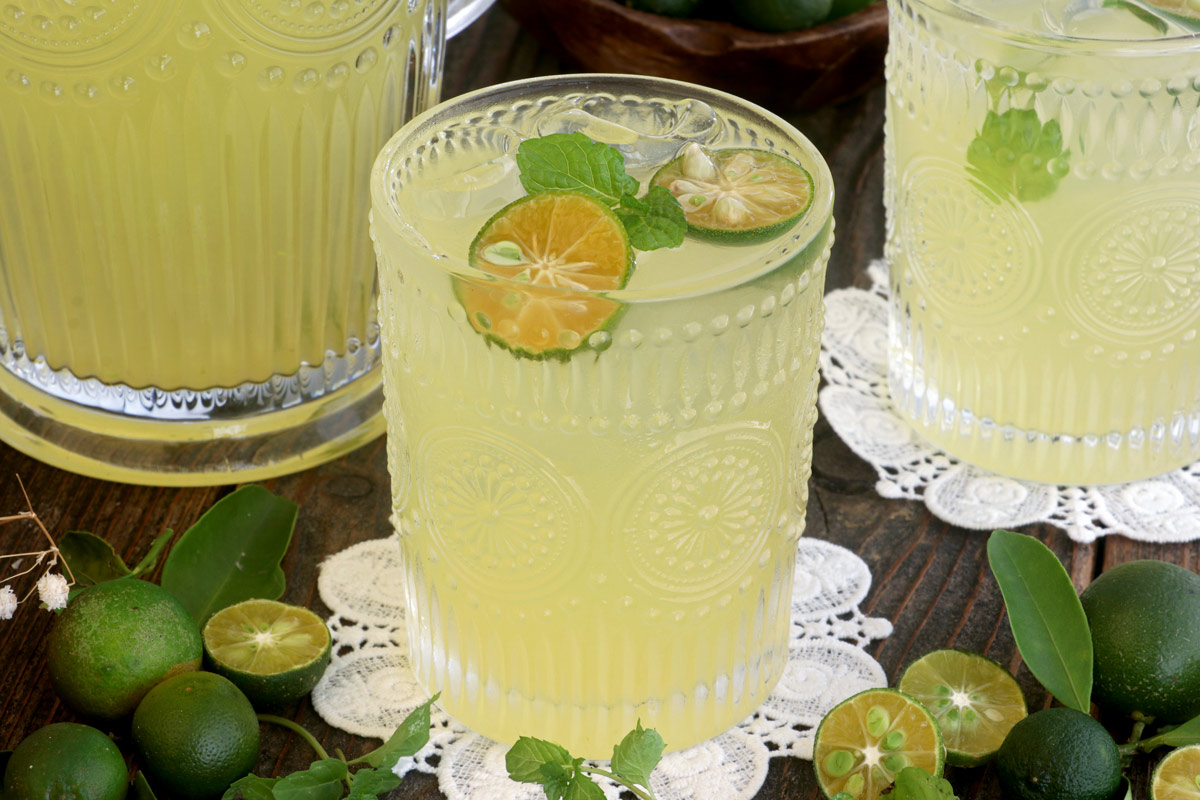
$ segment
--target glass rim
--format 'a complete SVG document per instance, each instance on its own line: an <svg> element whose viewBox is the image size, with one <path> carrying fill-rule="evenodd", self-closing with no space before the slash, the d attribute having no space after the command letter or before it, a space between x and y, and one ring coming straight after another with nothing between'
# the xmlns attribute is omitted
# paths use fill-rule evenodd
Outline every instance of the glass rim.
<svg viewBox="0 0 1200 800"><path fill-rule="evenodd" d="M610 95L617 97L638 93L642 99L698 99L716 106L729 105L774 127L802 150L806 158L805 167L813 176L814 196L808 210L795 226L780 236L777 244L752 261L734 269L689 280L638 289L585 290L538 288L541 292L601 297L625 302L681 299L735 288L779 270L833 228L834 186L829 166L813 143L791 123L761 106L719 90L675 80L650 76L604 73L571 73L525 78L478 89L441 102L405 123L385 144L374 163L370 177L371 227L384 226L414 248L426 252L446 274L492 285L528 288L528 284L498 276L470 266L465 252L452 256L432 249L396 207L395 194L389 188L389 177L422 146L457 116L464 105L507 97L534 101L577 94Z"/></svg>
<svg viewBox="0 0 1200 800"><path fill-rule="evenodd" d="M1150 39L1095 38L1074 36L1047 31L1034 31L1011 23L993 19L971 9L961 7L951 0L902 0L910 4L972 25L1026 46L1077 54L1081 51L1102 57L1138 57L1169 56L1200 49L1200 31Z"/></svg>

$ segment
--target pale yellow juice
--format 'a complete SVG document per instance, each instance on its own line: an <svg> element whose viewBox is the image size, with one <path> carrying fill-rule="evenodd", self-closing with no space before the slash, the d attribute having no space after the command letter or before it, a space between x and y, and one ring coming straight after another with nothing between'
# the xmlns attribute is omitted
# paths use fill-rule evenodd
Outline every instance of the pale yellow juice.
<svg viewBox="0 0 1200 800"><path fill-rule="evenodd" d="M748 715L766 697L786 664L795 542L803 530L815 405L824 269L832 236L830 178L818 153L789 126L738 101L696 87L646 79L569 77L476 94L408 127L387 147L376 168L373 229L380 252L385 388L394 512L406 564L410 651L417 676L452 715L501 742L526 734L560 741L578 755L603 757L638 720L658 729L673 750L711 737ZM644 182L681 142L635 136L609 122L649 129L682 124L712 147L771 146L808 167L818 186L814 206L796 227L761 245L721 246L688 239L681 248L640 252L628 286L609 295L624 306L616 320L566 357L520 358L474 331L453 289L472 238L494 212L523 194L510 153L521 138L565 126L623 145L630 173Z"/></svg>
<svg viewBox="0 0 1200 800"><path fill-rule="evenodd" d="M248 480L314 463L368 437L378 354L374 264L366 224L369 170L378 149L405 119L437 99L442 41L426 20L441 18L442 0L330 0L261 3L238 0L107 0L92 4L55 0L13 0L0 7L0 357L6 405L0 431L6 441L52 463L103 477L150 482L222 482L235 470ZM330 407L354 403L354 419L330 422L322 432L311 427ZM311 428L290 440L276 435L305 425ZM361 378L341 401L332 396Z"/></svg>
<svg viewBox="0 0 1200 800"><path fill-rule="evenodd" d="M1086 3L957 3L952 0L894 1L888 66L887 171L888 239L892 294L890 380L893 395L925 438L967 461L1016 477L1059 483L1108 483L1153 475L1195 461L1200 455L1200 143L1200 42L1167 22L1159 29L1127 10Z"/></svg>

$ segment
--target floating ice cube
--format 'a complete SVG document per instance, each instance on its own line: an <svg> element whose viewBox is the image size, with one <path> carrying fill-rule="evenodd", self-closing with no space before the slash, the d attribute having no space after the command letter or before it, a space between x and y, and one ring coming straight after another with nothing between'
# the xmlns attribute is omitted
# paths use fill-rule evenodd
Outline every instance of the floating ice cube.
<svg viewBox="0 0 1200 800"><path fill-rule="evenodd" d="M496 210L525 193L520 184L515 155L521 138L514 130L498 126L476 126L455 131L437 144L414 181L413 192L416 210L424 217L449 219L475 215Z"/></svg>
<svg viewBox="0 0 1200 800"><path fill-rule="evenodd" d="M615 97L608 94L587 98L568 98L551 105L539 114L536 123L536 134L542 136L557 133L581 132L596 141L612 145L621 151L629 169L657 167L672 159L683 145L689 142L704 144L712 142L721 131L721 123L711 106L698 100L674 101Z"/></svg>
<svg viewBox="0 0 1200 800"><path fill-rule="evenodd" d="M1043 15L1046 26L1050 31L1077 38L1121 40L1148 40L1186 32L1169 18L1156 11L1152 5L1135 0L1043 0Z"/></svg>

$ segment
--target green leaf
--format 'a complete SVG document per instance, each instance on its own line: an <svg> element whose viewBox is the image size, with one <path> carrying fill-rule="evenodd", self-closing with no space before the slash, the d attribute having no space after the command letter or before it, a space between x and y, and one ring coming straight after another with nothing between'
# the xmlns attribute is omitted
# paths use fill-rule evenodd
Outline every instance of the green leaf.
<svg viewBox="0 0 1200 800"><path fill-rule="evenodd" d="M106 541L90 533L81 531L70 531L60 538L57 545L61 554L76 582L76 586L85 587L131 575L130 571L123 561Z"/></svg>
<svg viewBox="0 0 1200 800"><path fill-rule="evenodd" d="M604 793L598 784L588 776L577 774L569 783L563 795L561 800L606 800Z"/></svg>
<svg viewBox="0 0 1200 800"><path fill-rule="evenodd" d="M379 795L401 786L402 779L388 770L368 768L354 772L351 789L346 800L375 800Z"/></svg>
<svg viewBox="0 0 1200 800"><path fill-rule="evenodd" d="M671 248L681 246L688 228L683 208L673 194L665 186L653 185L642 199L630 195L622 196L616 212L627 232L633 247L645 251L666 247Z"/></svg>
<svg viewBox="0 0 1200 800"><path fill-rule="evenodd" d="M573 759L565 748L551 742L531 737L521 736L506 754L505 763L510 779L520 782L544 784L546 780L546 774L542 770L543 765L556 765L562 768L573 767Z"/></svg>
<svg viewBox="0 0 1200 800"><path fill-rule="evenodd" d="M639 718L636 728L625 736L614 748L611 764L613 773L628 783L650 788L650 775L661 759L665 744L655 729L643 730Z"/></svg>
<svg viewBox="0 0 1200 800"><path fill-rule="evenodd" d="M391 771L400 758L413 755L426 745L429 739L431 721L430 714L432 705L440 695L440 692L408 714L389 738L381 747L364 756L362 760L374 767L382 767Z"/></svg>
<svg viewBox="0 0 1200 800"><path fill-rule="evenodd" d="M161 585L179 599L201 627L211 614L243 600L254 598L277 599L283 595L286 579L280 565L289 545L297 514L297 505L258 486L248 485L233 492L213 505L174 545L164 564Z"/></svg>
<svg viewBox="0 0 1200 800"><path fill-rule="evenodd" d="M131 574L136 577L152 573L156 567L162 553L168 545L173 535L173 531L168 529L154 539L148 552L133 569Z"/></svg>
<svg viewBox="0 0 1200 800"><path fill-rule="evenodd" d="M981 129L967 148L968 173L999 199L1014 197L1023 202L1035 201L1047 197L1055 191L1059 182L1070 170L1070 151L1065 149L1060 126L1056 119L1043 124L1035 110L1011 108L1000 114L988 110Z"/></svg>
<svg viewBox="0 0 1200 800"><path fill-rule="evenodd" d="M349 771L346 762L333 758L314 761L307 770L289 775L279 780L272 789L275 800L337 800L342 797Z"/></svg>
<svg viewBox="0 0 1200 800"><path fill-rule="evenodd" d="M1032 537L998 529L992 533L987 546L989 564L1002 592L1011 627L1020 653L1033 674L1049 692L1065 705L1085 713L1089 711L1093 677L1093 655L1090 629L1079 598L1064 567L1047 547Z"/></svg>
<svg viewBox="0 0 1200 800"><path fill-rule="evenodd" d="M575 765L565 767L556 763L546 763L541 766L540 771L544 778L542 784L547 800L560 800L566 793L575 774Z"/></svg>
<svg viewBox="0 0 1200 800"><path fill-rule="evenodd" d="M550 189L567 189L588 193L611 206L616 205L624 194L636 194L639 182L626 174L622 155L613 147L593 141L584 134L576 132L527 139L519 145L516 160L521 173L520 179L526 191L531 194Z"/></svg>
<svg viewBox="0 0 1200 800"><path fill-rule="evenodd" d="M276 778L264 778L250 774L232 783L220 800L274 800L273 788L280 780Z"/></svg>
<svg viewBox="0 0 1200 800"><path fill-rule="evenodd" d="M897 774L893 786L883 792L882 796L892 800L957 800L951 785L944 779L935 777L920 767L910 766L903 769Z"/></svg>
<svg viewBox="0 0 1200 800"><path fill-rule="evenodd" d="M139 770L136 775L133 781L130 793L133 800L157 800L156 796L153 790L143 772Z"/></svg>
<svg viewBox="0 0 1200 800"><path fill-rule="evenodd" d="M1133 800L1132 786L1127 776L1122 776L1121 780L1125 791L1122 794L1118 789L1118 795L1124 800Z"/></svg>
<svg viewBox="0 0 1200 800"><path fill-rule="evenodd" d="M1200 715L1155 736L1149 738L1139 743L1139 748L1146 752L1162 746L1181 747L1200 743Z"/></svg>

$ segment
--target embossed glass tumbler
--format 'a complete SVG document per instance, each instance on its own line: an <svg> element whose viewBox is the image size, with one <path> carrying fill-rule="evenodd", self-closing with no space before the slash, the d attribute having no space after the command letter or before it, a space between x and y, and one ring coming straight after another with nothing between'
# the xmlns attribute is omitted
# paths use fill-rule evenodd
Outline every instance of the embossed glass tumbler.
<svg viewBox="0 0 1200 800"><path fill-rule="evenodd" d="M502 742L527 733L560 742L576 754L602 758L638 721L658 729L672 749L716 735L753 711L777 682L786 663L796 540L804 528L815 406L824 273L832 238L832 182L821 156L793 126L747 102L697 86L641 77L580 75L538 79L493 87L443 104L412 121L384 148L372 177L373 231L379 253L388 451L396 523L403 553L412 667L427 691L441 691L440 705L467 725ZM815 179L813 206L798 222L767 242L724 246L688 238L680 248L639 251L627 285L607 291L502 277L470 266L467 248L493 213L524 196L513 152L525 138L574 130L619 147L630 174L644 182L687 141L713 148L764 148L803 164ZM567 236L544 264L588 259ZM589 331L572 326L594 312L607 321ZM552 344L537 358L516 342ZM541 232L520 240L535 251ZM554 319L564 326L546 339Z"/></svg>
<svg viewBox="0 0 1200 800"><path fill-rule="evenodd" d="M1078 0L889 0L891 22L887 74L886 166L887 254L890 261L889 382L893 398L922 436L966 462L1018 478L1061 484L1103 484L1152 477L1200 458L1200 38L1134 4Z"/></svg>
<svg viewBox="0 0 1200 800"><path fill-rule="evenodd" d="M310 466L353 448L382 431L374 262L365 222L370 168L380 146L405 120L438 100L444 46L445 0L152 0L6 0L0 14L0 439L56 466L109 479L150 484L202 484L261 478Z"/></svg>

